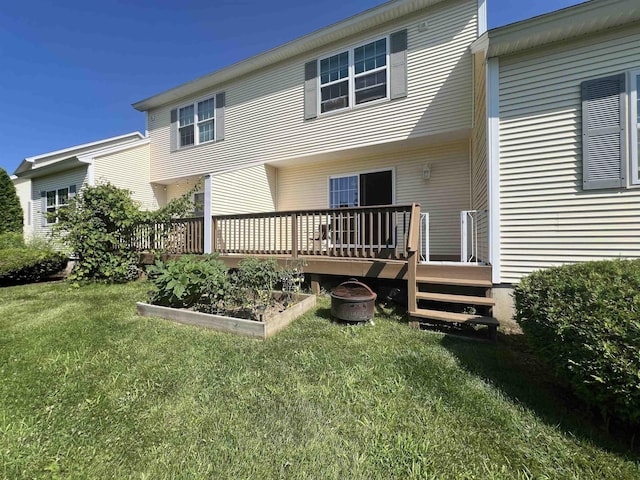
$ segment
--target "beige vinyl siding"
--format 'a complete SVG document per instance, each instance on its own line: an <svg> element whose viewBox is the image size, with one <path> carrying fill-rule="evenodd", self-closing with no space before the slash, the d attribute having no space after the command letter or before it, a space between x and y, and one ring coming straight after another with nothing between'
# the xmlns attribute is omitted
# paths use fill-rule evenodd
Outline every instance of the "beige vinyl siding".
<svg viewBox="0 0 640 480"><path fill-rule="evenodd" d="M156 210L159 206L156 190L161 190L161 186L155 186L150 183L150 145L146 143L123 150L99 156L94 159L94 179L96 183L107 181L118 187L130 190L135 201L140 202L141 208L147 210Z"/></svg>
<svg viewBox="0 0 640 480"><path fill-rule="evenodd" d="M582 191L581 116L581 96L580 85L582 81L640 68L640 26L630 29L614 31L547 49L500 59L500 98L501 272L502 282L515 282L533 270L559 264L615 257L640 257L640 189L634 188Z"/></svg>
<svg viewBox="0 0 640 480"><path fill-rule="evenodd" d="M474 122L472 134L471 195L471 208L482 212L486 212L488 205L487 151L487 136L486 85L486 62L483 54L479 53L474 56ZM488 231L488 214L481 214L478 218L478 256L480 260L488 262L489 258Z"/></svg>
<svg viewBox="0 0 640 480"><path fill-rule="evenodd" d="M202 93L198 98L222 91L226 92L225 137L224 141L183 149L171 154L169 136L170 110L195 99L195 97L147 112L152 160L152 181L197 174L213 173L243 166L288 159L429 135L470 129L472 96L470 43L477 37L477 1L461 0L437 5L410 19L386 25L349 40L273 66ZM380 37L403 28L408 28L408 97L360 106L348 111L333 112L311 120L304 121L304 63ZM422 31L417 28L420 21L428 21L428 27Z"/></svg>
<svg viewBox="0 0 640 480"><path fill-rule="evenodd" d="M165 192L166 203L183 195L193 189L198 181L197 179L187 178L189 179L179 179L174 183L167 185L162 186L162 188ZM203 186L199 189L203 191Z"/></svg>
<svg viewBox="0 0 640 480"><path fill-rule="evenodd" d="M38 178L32 180L31 198L32 204L32 229L34 237L47 237L51 231L51 226L42 226L41 191L48 191L55 190L75 185L77 193L88 180L87 167L83 166L44 177Z"/></svg>
<svg viewBox="0 0 640 480"><path fill-rule="evenodd" d="M269 212L276 210L276 184L277 176L275 167L260 165L244 169L217 175L212 178L212 215L222 215L244 213Z"/></svg>
<svg viewBox="0 0 640 480"><path fill-rule="evenodd" d="M421 211L429 212L431 225L430 231L431 255L457 256L460 252L460 211L469 209L469 160L468 141L419 148L357 158L346 157L342 160L279 168L278 173L278 210L290 210L324 208L328 207L328 188L329 177L389 168L393 168L395 172L395 200L397 204L421 203ZM423 181L422 174L423 168L427 164L431 166L431 178Z"/></svg>

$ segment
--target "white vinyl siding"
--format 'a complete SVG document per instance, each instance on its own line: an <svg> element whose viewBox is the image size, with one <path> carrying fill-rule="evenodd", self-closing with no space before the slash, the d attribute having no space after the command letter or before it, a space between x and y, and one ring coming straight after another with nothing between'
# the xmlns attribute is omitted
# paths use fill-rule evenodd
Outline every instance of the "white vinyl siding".
<svg viewBox="0 0 640 480"><path fill-rule="evenodd" d="M640 68L640 30L636 28L619 30L550 48L500 59L500 102L501 278L503 282L515 282L533 270L558 264L617 257L640 257L640 190L636 188L588 191L582 189L582 154L581 85L583 81L631 71Z"/></svg>
<svg viewBox="0 0 640 480"><path fill-rule="evenodd" d="M225 141L170 152L170 111L189 102L190 98L148 112L148 125L154 161L152 181L225 171L235 168L287 159L295 159L317 154L451 132L470 131L472 119L471 57L467 49L477 33L477 2L473 0L459 0L436 5L413 17L411 21L397 21L312 52L307 56L291 59L203 92L194 98L204 98L217 91L226 91L225 126ZM311 121L304 119L304 85L305 63L385 36L404 28L408 29L407 69L408 97L389 101L375 102L334 115L323 115ZM429 28L419 32L418 20L428 22Z"/></svg>
<svg viewBox="0 0 640 480"><path fill-rule="evenodd" d="M342 160L313 163L297 166L278 168L278 210L292 210L326 208L329 204L328 191L328 178L351 174L358 171L367 171L393 168L395 175L395 199L397 204L420 203L422 211L429 212L431 223L430 241L432 255L458 256L460 252L460 211L469 209L470 202L469 193L470 187L468 142L465 141L370 155L363 157L353 157L345 156ZM426 164L431 165L432 172L430 180L423 180L422 171Z"/></svg>
<svg viewBox="0 0 640 480"><path fill-rule="evenodd" d="M82 185L88 182L87 167L80 167L63 172L32 180L31 198L32 206L32 229L34 236L43 238L49 235L52 227L51 224L43 226L42 218L43 214L42 207L41 192L48 192L68 188L74 184L76 188L76 193L80 191Z"/></svg>
<svg viewBox="0 0 640 480"><path fill-rule="evenodd" d="M123 150L99 156L94 159L94 181L98 183L107 181L118 187L130 190L135 201L139 202L142 209L147 210L156 210L161 204L158 199L163 193L164 186L152 185L150 181L150 146L148 142Z"/></svg>

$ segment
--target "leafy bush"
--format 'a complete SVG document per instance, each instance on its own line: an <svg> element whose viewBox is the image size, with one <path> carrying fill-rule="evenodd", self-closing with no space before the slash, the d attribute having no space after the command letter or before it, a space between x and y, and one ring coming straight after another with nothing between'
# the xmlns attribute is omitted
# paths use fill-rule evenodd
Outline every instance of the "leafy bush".
<svg viewBox="0 0 640 480"><path fill-rule="evenodd" d="M120 283L138 278L138 254L131 244L136 227L146 222L154 223L167 221L174 216L182 216L192 208L187 194L170 202L163 208L153 212L140 211L138 204L131 197L131 191L116 187L108 182L94 186L84 186L76 198L71 200L68 207L62 209L58 212L59 222L56 229L62 240L77 257L76 266L69 278L73 281L93 280Z"/></svg>
<svg viewBox="0 0 640 480"><path fill-rule="evenodd" d="M201 259L188 255L183 256L176 260L164 262L159 261L153 266L148 267L147 272L155 288L150 297L150 303L177 308L189 308L203 302L215 307L222 300L229 290L229 281L225 264L215 255L208 255Z"/></svg>
<svg viewBox="0 0 640 480"><path fill-rule="evenodd" d="M25 246L23 235L22 233L14 232L6 232L1 234L0 235L0 250L11 248L21 248Z"/></svg>
<svg viewBox="0 0 640 480"><path fill-rule="evenodd" d="M23 212L16 191L14 184L5 170L0 168L0 212L3 212L0 216L0 234L7 232L22 232L23 226Z"/></svg>
<svg viewBox="0 0 640 480"><path fill-rule="evenodd" d="M25 247L19 248L13 247L0 250L0 284L5 285L31 282L35 282L64 269L67 262L66 258L62 253L49 249L45 249L29 247Z"/></svg>
<svg viewBox="0 0 640 480"><path fill-rule="evenodd" d="M599 408L606 420L613 416L632 423L640 423L640 260L611 260L562 266L536 272L523 279L515 290L516 318L540 355L569 380L578 395L591 405Z"/></svg>
<svg viewBox="0 0 640 480"><path fill-rule="evenodd" d="M265 307L270 304L272 293L276 284L280 279L278 264L276 260L272 258L268 259L261 259L254 257L247 257L240 262L232 280L236 302L240 306L251 309L258 307Z"/></svg>
<svg viewBox="0 0 640 480"><path fill-rule="evenodd" d="M155 265L148 267L147 273L154 286L149 295L149 303L176 308L187 308L208 313L230 314L247 318L257 319L268 306L287 306L295 293L299 292L303 276L301 264L287 269L280 270L277 261L273 259L262 260L255 258L248 258L241 261L237 270L230 275L226 267L216 254L199 257L187 255L165 262L158 261ZM274 287L281 282L286 295L276 299L273 294Z"/></svg>

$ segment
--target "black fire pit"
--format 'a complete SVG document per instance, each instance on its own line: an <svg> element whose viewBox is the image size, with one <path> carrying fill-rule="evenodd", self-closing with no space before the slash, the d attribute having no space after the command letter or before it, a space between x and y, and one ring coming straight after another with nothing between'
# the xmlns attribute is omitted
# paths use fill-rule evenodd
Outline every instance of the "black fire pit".
<svg viewBox="0 0 640 480"><path fill-rule="evenodd" d="M374 315L374 306L377 295L365 284L354 279L351 279L337 286L331 293L331 317L350 322L362 322L371 320Z"/></svg>

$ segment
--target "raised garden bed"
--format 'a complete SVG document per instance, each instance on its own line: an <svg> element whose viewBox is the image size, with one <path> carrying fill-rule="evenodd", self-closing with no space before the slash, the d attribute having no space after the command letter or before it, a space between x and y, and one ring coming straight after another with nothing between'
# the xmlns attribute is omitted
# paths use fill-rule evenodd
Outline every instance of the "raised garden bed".
<svg viewBox="0 0 640 480"><path fill-rule="evenodd" d="M305 294L292 294L294 303L285 310L270 316L265 321L258 321L220 315L215 315L182 309L159 306L140 302L136 303L139 316L163 318L184 324L201 326L219 331L235 333L240 335L265 339L273 335L286 327L295 319L315 307L316 301L315 295Z"/></svg>

